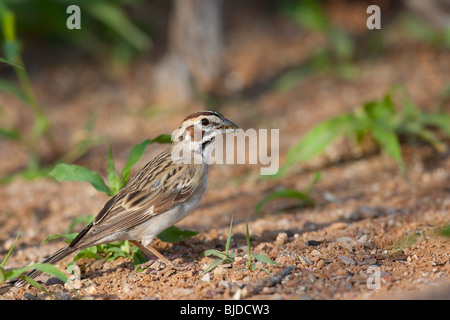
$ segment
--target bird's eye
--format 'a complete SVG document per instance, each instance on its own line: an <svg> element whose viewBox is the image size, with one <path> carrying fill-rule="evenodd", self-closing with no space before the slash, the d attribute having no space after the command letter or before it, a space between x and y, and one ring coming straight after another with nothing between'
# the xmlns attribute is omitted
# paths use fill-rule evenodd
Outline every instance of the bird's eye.
<svg viewBox="0 0 450 320"><path fill-rule="evenodd" d="M210 123L208 119L204 118L201 120L201 122L203 126L206 126Z"/></svg>

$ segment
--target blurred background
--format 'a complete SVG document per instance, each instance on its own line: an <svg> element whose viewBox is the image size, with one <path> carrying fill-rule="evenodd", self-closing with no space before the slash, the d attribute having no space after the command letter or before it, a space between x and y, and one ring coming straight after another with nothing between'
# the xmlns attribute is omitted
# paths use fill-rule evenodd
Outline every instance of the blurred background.
<svg viewBox="0 0 450 320"><path fill-rule="evenodd" d="M116 193L119 178L108 174L108 154L114 157L115 169L123 169L133 146L175 130L189 113L207 109L216 110L244 129L279 129L280 172L267 180L256 165L214 165L210 171L208 191L198 210L181 222L181 227L202 232L187 245L173 245L174 251L200 252L223 246L233 216L234 240L245 247L245 222L251 220L250 230L261 243L275 249L264 253L283 264L296 264L303 270L312 266L298 259L318 247L324 254L317 278L304 273L293 286L315 288L317 294L310 297L330 298L350 289L366 293L361 276L369 263L380 263L386 268L388 282L422 290L425 284L431 286L448 279L450 147L450 0L108 0L0 0L0 253L9 251L20 228L22 232L14 266L23 266L53 252L59 244L39 245L50 235L60 233L83 215L94 215L113 193L91 188L80 175L59 181L51 172L59 164L76 164L94 172L95 183L104 178ZM132 170L131 175L168 145L156 142L141 150L144 157ZM179 286L181 279L173 276L173 286L145 280L145 285L155 285L155 296ZM380 30L366 27L377 19L376 12L366 12L371 5L379 6ZM392 247L399 253L390 260L383 257ZM79 21L76 11L68 10L71 5L79 6ZM406 251L414 242L421 248ZM446 235L445 241L432 234ZM163 137L158 142L171 142ZM103 276L117 274L107 271Z"/></svg>
<svg viewBox="0 0 450 320"><path fill-rule="evenodd" d="M200 109L216 109L245 128L250 127L281 128L281 150L287 151L314 124L332 116L358 108L368 101L382 98L394 84L403 87L417 105L426 110L440 110L448 106L449 88L450 2L446 0L361 1L267 0L113 0L78 1L81 29L69 29L66 24L76 18L67 9L74 1L56 0L3 0L0 5L2 60L0 64L0 129L2 150L9 146L17 161L2 161L0 171L3 176L28 168L29 172L61 160L71 162L85 155L91 146L101 143L105 137L126 143L131 139L171 132L189 112ZM368 29L366 24L370 14L365 12L372 3L381 9L381 29Z"/></svg>

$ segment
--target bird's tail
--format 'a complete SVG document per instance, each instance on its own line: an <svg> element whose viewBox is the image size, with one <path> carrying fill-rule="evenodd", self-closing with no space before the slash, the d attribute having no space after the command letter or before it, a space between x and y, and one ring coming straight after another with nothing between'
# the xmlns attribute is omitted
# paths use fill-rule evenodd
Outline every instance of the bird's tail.
<svg viewBox="0 0 450 320"><path fill-rule="evenodd" d="M42 262L43 263L54 264L61 260L72 253L79 249L73 247L69 244L59 250ZM29 277L34 278L41 274L43 272L36 269L32 269L27 275ZM18 279L12 284L17 287L21 287L27 283L24 279Z"/></svg>

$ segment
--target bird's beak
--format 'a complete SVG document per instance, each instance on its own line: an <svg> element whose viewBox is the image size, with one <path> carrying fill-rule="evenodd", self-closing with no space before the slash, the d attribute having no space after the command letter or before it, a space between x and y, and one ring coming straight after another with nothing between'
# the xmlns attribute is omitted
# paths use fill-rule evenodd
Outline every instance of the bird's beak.
<svg viewBox="0 0 450 320"><path fill-rule="evenodd" d="M233 132L237 129L239 129L239 127L235 124L232 122L226 119L224 119L221 124L220 124L218 128L223 132Z"/></svg>

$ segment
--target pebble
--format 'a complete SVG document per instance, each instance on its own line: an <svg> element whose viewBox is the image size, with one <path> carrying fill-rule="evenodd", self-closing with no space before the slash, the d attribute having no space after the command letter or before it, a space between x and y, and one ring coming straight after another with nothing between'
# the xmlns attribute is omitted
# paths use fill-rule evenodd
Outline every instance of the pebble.
<svg viewBox="0 0 450 320"><path fill-rule="evenodd" d="M316 264L316 268L319 269L320 269L324 266L325 262L324 260L319 260Z"/></svg>
<svg viewBox="0 0 450 320"><path fill-rule="evenodd" d="M97 260L90 264L90 267L94 270L100 270L102 269L105 262L105 260L103 259L97 259Z"/></svg>
<svg viewBox="0 0 450 320"><path fill-rule="evenodd" d="M347 227L347 224L342 222L336 222L332 224L327 228L331 231L339 230L343 229Z"/></svg>
<svg viewBox="0 0 450 320"><path fill-rule="evenodd" d="M362 206L357 208L352 212L351 213L346 215L345 218L351 221L355 221L372 218L375 218L381 215L381 211L380 208L374 207L364 206Z"/></svg>
<svg viewBox="0 0 450 320"><path fill-rule="evenodd" d="M283 232L282 232L278 234L276 239L274 243L275 245L280 246L286 243L288 238L288 237L287 233Z"/></svg>
<svg viewBox="0 0 450 320"><path fill-rule="evenodd" d="M173 295L184 296L194 293L194 291L193 289L183 288L176 288L172 290Z"/></svg>
<svg viewBox="0 0 450 320"><path fill-rule="evenodd" d="M306 243L307 246L317 246L321 244L322 242L315 240L308 240Z"/></svg>
<svg viewBox="0 0 450 320"><path fill-rule="evenodd" d="M223 280L219 282L219 286L225 288L225 289L227 288L231 288L232 286L230 282L228 281Z"/></svg>
<svg viewBox="0 0 450 320"><path fill-rule="evenodd" d="M209 272L205 274L201 279L201 281L209 282L210 280L210 274Z"/></svg>
<svg viewBox="0 0 450 320"><path fill-rule="evenodd" d="M334 241L339 242L341 243L342 242L349 242L353 241L353 239L349 237L340 237L338 238Z"/></svg>
<svg viewBox="0 0 450 320"><path fill-rule="evenodd" d="M352 258L344 256L339 256L339 259L345 263L347 265L351 265L355 264L355 262Z"/></svg>

